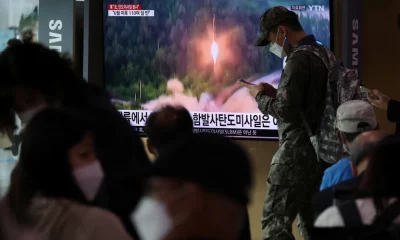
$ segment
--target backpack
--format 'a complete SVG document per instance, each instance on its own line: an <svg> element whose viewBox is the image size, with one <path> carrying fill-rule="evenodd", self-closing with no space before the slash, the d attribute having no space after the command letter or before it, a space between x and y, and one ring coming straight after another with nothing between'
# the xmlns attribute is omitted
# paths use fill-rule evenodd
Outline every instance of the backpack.
<svg viewBox="0 0 400 240"><path fill-rule="evenodd" d="M342 62L336 59L334 55L329 49L322 45L302 45L292 53L303 51L312 53L320 59L328 70L328 76L326 96L322 119L320 119L320 125L315 134L313 134L308 123L303 113L301 111L300 114L301 118L309 136L318 158L325 162L331 164L335 163L342 158L343 152L343 147L336 135L335 123L336 119L336 112L339 106L343 103L352 100L366 100L366 96L362 95L360 90L361 82L358 78L358 74L353 70L344 67Z"/></svg>

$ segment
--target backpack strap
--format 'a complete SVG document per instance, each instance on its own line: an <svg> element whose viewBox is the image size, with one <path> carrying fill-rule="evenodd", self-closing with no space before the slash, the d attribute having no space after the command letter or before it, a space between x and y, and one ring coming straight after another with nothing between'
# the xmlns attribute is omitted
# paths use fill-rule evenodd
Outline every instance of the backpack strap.
<svg viewBox="0 0 400 240"><path fill-rule="evenodd" d="M325 66L329 72L334 64L335 63L331 63L330 54L331 54L327 48L323 46L317 45L319 46L313 45L305 45L298 47L293 53L302 51L309 52L316 56L316 57L320 59Z"/></svg>
<svg viewBox="0 0 400 240"><path fill-rule="evenodd" d="M311 137L313 136L311 129L307 121L303 112L301 110L300 113L299 113L302 120L303 124L306 129L308 136Z"/></svg>
<svg viewBox="0 0 400 240"><path fill-rule="evenodd" d="M339 206L338 208L343 219L345 226L359 227L363 225L359 211L355 201L349 201Z"/></svg>
<svg viewBox="0 0 400 240"><path fill-rule="evenodd" d="M374 223L374 224L381 225L386 225L384 226L392 225L393 221L400 215L400 200L397 200L396 202L388 206L380 215L375 218Z"/></svg>

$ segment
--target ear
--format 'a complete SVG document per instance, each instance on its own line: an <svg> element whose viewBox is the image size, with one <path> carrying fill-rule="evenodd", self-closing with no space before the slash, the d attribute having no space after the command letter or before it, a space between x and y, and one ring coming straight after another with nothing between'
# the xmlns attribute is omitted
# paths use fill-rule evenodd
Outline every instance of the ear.
<svg viewBox="0 0 400 240"><path fill-rule="evenodd" d="M148 151L152 154L155 155L157 155L157 151L156 150L153 146L150 139L148 137L146 143Z"/></svg>
<svg viewBox="0 0 400 240"><path fill-rule="evenodd" d="M281 26L278 28L279 32L279 33L287 35L287 28L283 26Z"/></svg>
<svg viewBox="0 0 400 240"><path fill-rule="evenodd" d="M350 163L351 167L351 169L353 176L358 176L358 172L356 166L354 166L354 165L351 161L351 165Z"/></svg>
<svg viewBox="0 0 400 240"><path fill-rule="evenodd" d="M341 144L344 144L344 141L341 134L339 130L336 130L336 135L338 139Z"/></svg>

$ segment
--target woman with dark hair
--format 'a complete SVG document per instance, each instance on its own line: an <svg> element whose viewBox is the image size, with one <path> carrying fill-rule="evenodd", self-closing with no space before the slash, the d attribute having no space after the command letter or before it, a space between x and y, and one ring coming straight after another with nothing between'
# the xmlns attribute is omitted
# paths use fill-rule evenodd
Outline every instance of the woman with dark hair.
<svg viewBox="0 0 400 240"><path fill-rule="evenodd" d="M400 138L397 136L389 136L382 140L371 155L367 169L365 171L358 193L360 197L354 201L346 202L340 205L330 207L318 217L315 223L315 227L359 227L365 225L371 225L376 224L378 220L388 213L394 214L388 223L400 224L400 193L399 176L400 162L398 159L398 150L400 146Z"/></svg>
<svg viewBox="0 0 400 240"><path fill-rule="evenodd" d="M11 185L8 193L0 204L0 218L1 239L118 239L131 239L118 218L110 212L86 205L96 197L103 179L103 172L100 162L96 159L94 138L91 126L79 117L49 108L38 113L29 123L25 130L19 161L12 175Z"/></svg>
<svg viewBox="0 0 400 240"><path fill-rule="evenodd" d="M74 110L87 117L93 130L93 135L96 141L96 152L103 168L105 177L99 193L93 203L97 206L107 209L119 216L128 232L135 238L136 232L130 219L130 215L143 193L143 186L151 168L151 164L145 151L142 141L130 124L112 104L108 95L104 89L93 86L88 83L71 69L71 62L61 58L60 54L42 45L27 43L7 49L0 54L0 131L11 131L15 128L12 116L18 115L22 123L22 127L29 123L33 116L47 107ZM18 140L22 136L14 136L13 148L18 153ZM17 130L16 135L20 134Z"/></svg>

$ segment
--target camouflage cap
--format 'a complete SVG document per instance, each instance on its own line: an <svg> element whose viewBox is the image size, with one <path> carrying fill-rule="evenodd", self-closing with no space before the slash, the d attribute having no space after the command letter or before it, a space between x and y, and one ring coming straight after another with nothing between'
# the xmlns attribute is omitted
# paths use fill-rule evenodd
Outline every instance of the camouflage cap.
<svg viewBox="0 0 400 240"><path fill-rule="evenodd" d="M256 43L256 46L265 46L269 44L270 42L268 38L268 33L270 29L277 26L283 22L289 19L298 19L298 15L294 12L290 11L286 8L282 6L278 6L267 10L261 17L260 20L260 25L261 35L258 39Z"/></svg>

